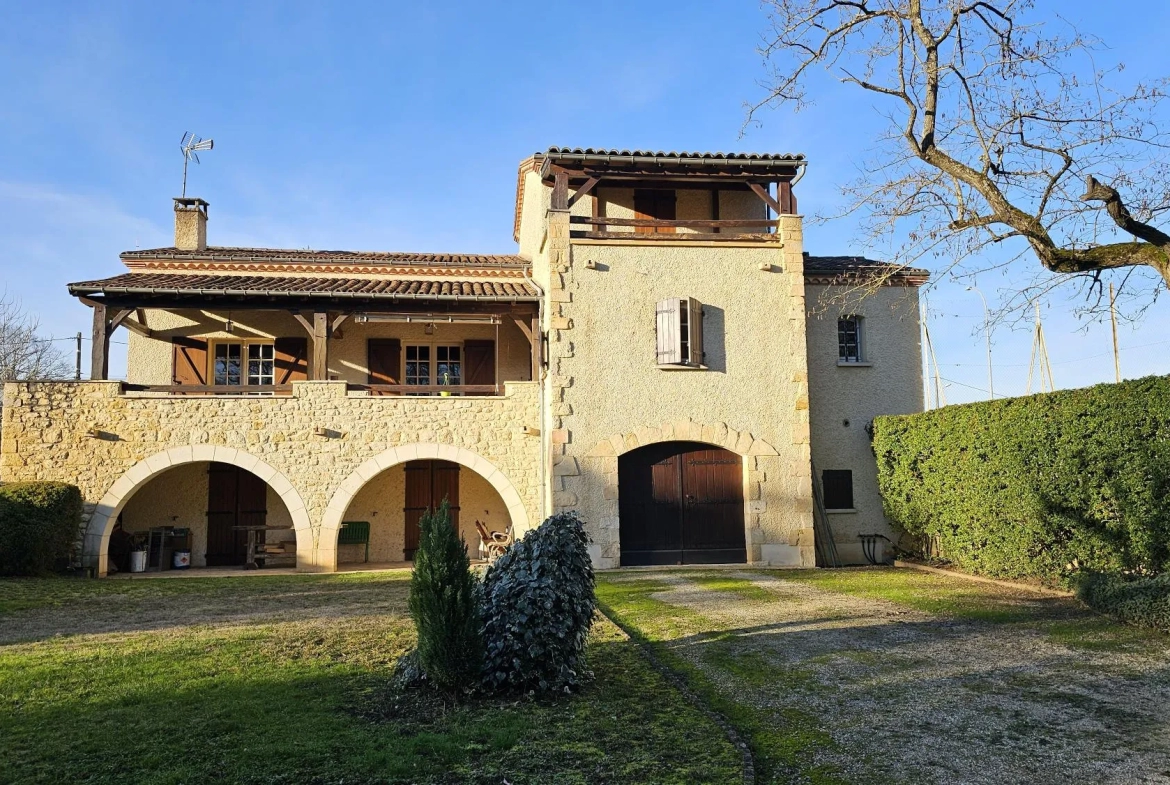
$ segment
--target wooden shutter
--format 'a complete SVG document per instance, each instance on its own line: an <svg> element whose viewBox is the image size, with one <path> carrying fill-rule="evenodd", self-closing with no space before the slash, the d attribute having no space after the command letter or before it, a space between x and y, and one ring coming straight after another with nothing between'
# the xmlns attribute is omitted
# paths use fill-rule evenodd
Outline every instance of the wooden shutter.
<svg viewBox="0 0 1170 785"><path fill-rule="evenodd" d="M646 219L675 220L676 216L676 194L674 190L651 189L634 189L634 205L635 219ZM635 228L635 233L675 233L675 227L659 227L648 226Z"/></svg>
<svg viewBox="0 0 1170 785"><path fill-rule="evenodd" d="M681 347L681 312L683 301L677 298L660 301L657 305L656 313L657 325L657 365L677 365L683 362Z"/></svg>
<svg viewBox="0 0 1170 785"><path fill-rule="evenodd" d="M297 381L307 380L307 349L308 343L306 337L279 337L274 340L274 349L276 373L275 384L287 384Z"/></svg>
<svg viewBox="0 0 1170 785"><path fill-rule="evenodd" d="M401 341L396 338L372 338L367 340L367 375L368 383L372 385L377 384L396 385L402 383L400 379L401 359Z"/></svg>
<svg viewBox="0 0 1170 785"><path fill-rule="evenodd" d="M172 339L173 348L172 383L178 385L207 385L207 374L208 343L206 339L187 337L176 337Z"/></svg>
<svg viewBox="0 0 1170 785"><path fill-rule="evenodd" d="M465 340L463 348L463 384L472 385L496 385L495 348L495 340Z"/></svg>
<svg viewBox="0 0 1170 785"><path fill-rule="evenodd" d="M688 335L689 357L684 358L689 364L698 366L703 364L703 313L702 304L694 298L686 298L685 303L688 310L688 317L687 324L689 333Z"/></svg>

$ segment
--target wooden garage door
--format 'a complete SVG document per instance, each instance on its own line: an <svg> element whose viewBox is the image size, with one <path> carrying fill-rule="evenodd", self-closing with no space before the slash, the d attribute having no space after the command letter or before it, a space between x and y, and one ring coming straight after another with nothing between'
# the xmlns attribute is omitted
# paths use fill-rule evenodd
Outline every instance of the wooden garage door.
<svg viewBox="0 0 1170 785"><path fill-rule="evenodd" d="M693 442L672 442L647 447L625 454L619 460L621 562L623 566L660 564L741 563L746 561L742 464L741 457L729 451Z"/></svg>
<svg viewBox="0 0 1170 785"><path fill-rule="evenodd" d="M449 503L452 524L457 532L459 528L459 463L435 460L409 461L405 466L405 526L404 559L412 560L419 545L421 516L431 509L437 509L445 497Z"/></svg>

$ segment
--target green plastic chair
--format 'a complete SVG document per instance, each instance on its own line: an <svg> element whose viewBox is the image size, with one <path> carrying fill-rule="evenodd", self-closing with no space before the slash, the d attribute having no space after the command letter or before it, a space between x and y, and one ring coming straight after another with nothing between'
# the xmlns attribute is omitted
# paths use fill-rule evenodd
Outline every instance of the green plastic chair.
<svg viewBox="0 0 1170 785"><path fill-rule="evenodd" d="M338 539L338 545L365 545L365 563L369 562L370 523L366 521L348 521L342 523Z"/></svg>

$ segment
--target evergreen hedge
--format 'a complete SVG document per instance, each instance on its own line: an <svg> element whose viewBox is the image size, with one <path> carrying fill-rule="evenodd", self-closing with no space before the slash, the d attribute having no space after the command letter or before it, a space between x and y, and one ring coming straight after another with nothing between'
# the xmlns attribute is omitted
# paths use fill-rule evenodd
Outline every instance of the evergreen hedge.
<svg viewBox="0 0 1170 785"><path fill-rule="evenodd" d="M79 532L82 508L82 498L78 487L66 483L45 481L14 483L0 486L0 575L37 575L67 566Z"/></svg>
<svg viewBox="0 0 1170 785"><path fill-rule="evenodd" d="M881 417L874 422L874 444L884 505L891 522L921 541L934 538L943 557L963 570L1000 577L1035 579L1066 585L1075 571L1158 574L1170 568L1170 377L1149 377L1140 380L1005 400L946 407L917 415Z"/></svg>
<svg viewBox="0 0 1170 785"><path fill-rule="evenodd" d="M1091 607L1126 622L1170 633L1170 571L1153 577L1129 578L1122 576L1093 573L1086 576L1078 583L1077 590L1078 596Z"/></svg>

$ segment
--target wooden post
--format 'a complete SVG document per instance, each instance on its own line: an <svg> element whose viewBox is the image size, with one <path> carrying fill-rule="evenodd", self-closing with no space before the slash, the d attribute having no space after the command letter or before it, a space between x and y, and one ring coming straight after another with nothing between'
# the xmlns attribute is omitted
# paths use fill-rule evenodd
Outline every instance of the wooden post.
<svg viewBox="0 0 1170 785"><path fill-rule="evenodd" d="M329 326L328 314L324 312L315 312L313 324L313 351L312 366L309 378L315 380L328 380L328 350Z"/></svg>
<svg viewBox="0 0 1170 785"><path fill-rule="evenodd" d="M567 210L569 207L568 200L569 196L568 191L568 173L559 170L554 177L554 185L551 200L551 209L556 210Z"/></svg>
<svg viewBox="0 0 1170 785"><path fill-rule="evenodd" d="M1109 298L1113 348L1115 371L1115 379L1118 384L1122 381L1120 366L1119 348L1118 344L1117 331L1115 299L1115 291L1112 281L1109 286Z"/></svg>
<svg viewBox="0 0 1170 785"><path fill-rule="evenodd" d="M93 307L93 315L90 380L104 380L108 379L109 323L107 317L107 306L102 303L96 303Z"/></svg>

